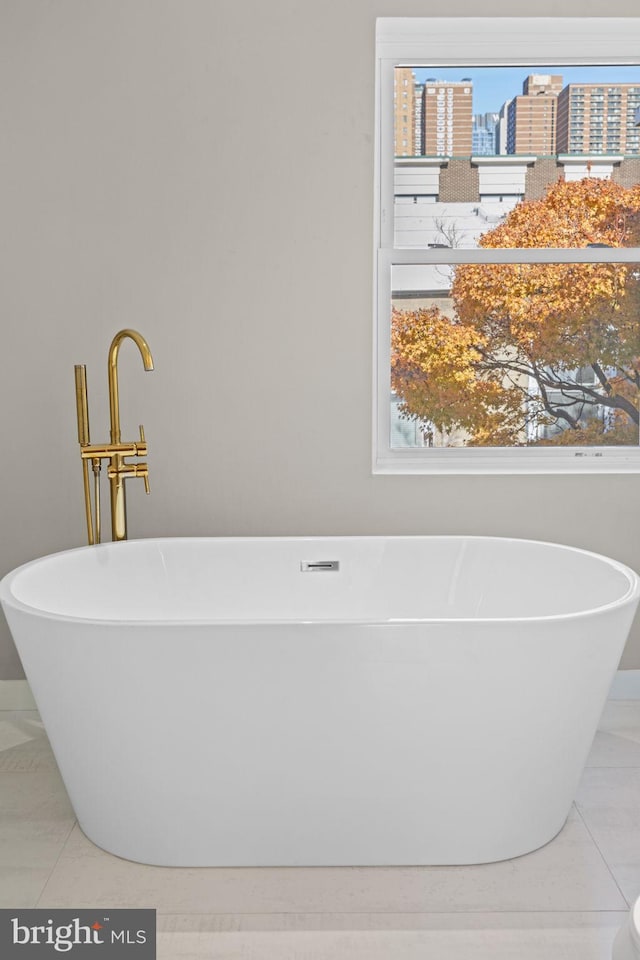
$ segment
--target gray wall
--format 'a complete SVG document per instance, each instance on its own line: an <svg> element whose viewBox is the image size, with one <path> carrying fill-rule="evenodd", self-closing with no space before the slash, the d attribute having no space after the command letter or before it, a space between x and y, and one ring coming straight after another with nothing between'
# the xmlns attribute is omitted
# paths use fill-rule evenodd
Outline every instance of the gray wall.
<svg viewBox="0 0 640 960"><path fill-rule="evenodd" d="M2 435L0 574L30 558L84 543L81 472L76 441L73 364L87 363L93 440L107 439L106 354L112 335L130 325L148 337L157 371L145 375L132 343L120 351L123 437L133 439L142 420L150 446L152 496L145 499L141 484L130 484L130 536L235 534L484 533L558 540L610 554L640 569L640 477L372 477L370 466L374 17L443 13L443 5L413 0L244 0L3 0L0 9L1 182L0 257ZM566 0L563 15L637 15L637 0ZM449 0L447 15L511 15L530 12L512 2ZM5 623L0 636L0 679L22 675ZM640 668L640 629L626 650L623 666ZM537 15L557 13L557 0L538 0ZM288 148L293 127L298 149Z"/></svg>

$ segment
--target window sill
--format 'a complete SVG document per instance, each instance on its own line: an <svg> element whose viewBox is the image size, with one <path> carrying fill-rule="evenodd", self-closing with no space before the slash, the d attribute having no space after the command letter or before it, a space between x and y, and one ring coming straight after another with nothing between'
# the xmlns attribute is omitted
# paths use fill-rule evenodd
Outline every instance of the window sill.
<svg viewBox="0 0 640 960"><path fill-rule="evenodd" d="M593 451L570 451L560 455L555 451L538 451L534 454L524 452L498 449L470 450L448 448L448 449L427 454L422 450L393 452L386 456L379 456L373 462L372 475L478 475L605 474L631 474L640 473L640 449L631 452Z"/></svg>

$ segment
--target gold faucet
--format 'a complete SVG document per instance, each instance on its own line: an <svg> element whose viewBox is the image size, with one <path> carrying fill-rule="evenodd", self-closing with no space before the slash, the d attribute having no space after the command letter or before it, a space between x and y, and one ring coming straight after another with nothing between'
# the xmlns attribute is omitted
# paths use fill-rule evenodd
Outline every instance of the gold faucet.
<svg viewBox="0 0 640 960"><path fill-rule="evenodd" d="M143 478L147 495L149 491L148 468L145 462L127 463L125 457L143 457L148 454L143 425L139 426L140 440L132 442L121 442L117 361L121 342L127 338L132 339L141 353L144 369L148 371L153 370L153 359L147 343L139 333L131 329L123 329L116 334L110 346L108 358L108 373L110 420L110 443L90 444L89 432L88 404L85 365L75 365L77 418L78 422L78 439L81 449L88 544L100 543L101 537L100 495L100 476L102 460L109 461L107 472L110 484L111 527L113 541L127 539L127 530L125 480L132 478ZM92 509L89 476L89 462L93 467L94 489L95 527Z"/></svg>

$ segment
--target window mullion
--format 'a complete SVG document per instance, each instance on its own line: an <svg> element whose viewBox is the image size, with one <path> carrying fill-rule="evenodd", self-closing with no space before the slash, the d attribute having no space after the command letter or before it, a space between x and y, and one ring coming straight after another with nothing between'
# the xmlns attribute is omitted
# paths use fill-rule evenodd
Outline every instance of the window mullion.
<svg viewBox="0 0 640 960"><path fill-rule="evenodd" d="M393 247L387 250L392 264L444 264L488 263L640 263L640 248L632 247L603 249L575 248L520 248L424 249L413 249Z"/></svg>

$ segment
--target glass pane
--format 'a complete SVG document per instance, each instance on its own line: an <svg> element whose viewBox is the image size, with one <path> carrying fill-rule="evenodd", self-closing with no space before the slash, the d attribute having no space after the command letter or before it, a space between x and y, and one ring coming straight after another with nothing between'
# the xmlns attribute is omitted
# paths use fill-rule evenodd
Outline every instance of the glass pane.
<svg viewBox="0 0 640 960"><path fill-rule="evenodd" d="M534 67L428 68L396 67L394 87L394 149L395 245L402 247L444 246L470 248L478 245L481 236L503 222L511 210L523 201L541 201L556 184L595 181L626 193L640 181L640 67ZM594 241L578 234L572 240L562 235L553 246L583 246ZM629 245L627 236L619 236L614 245Z"/></svg>
<svg viewBox="0 0 640 960"><path fill-rule="evenodd" d="M440 447L627 446L639 444L640 328L640 264L598 263L560 264L464 264L445 266L393 266L392 275L391 374L391 447Z"/></svg>

